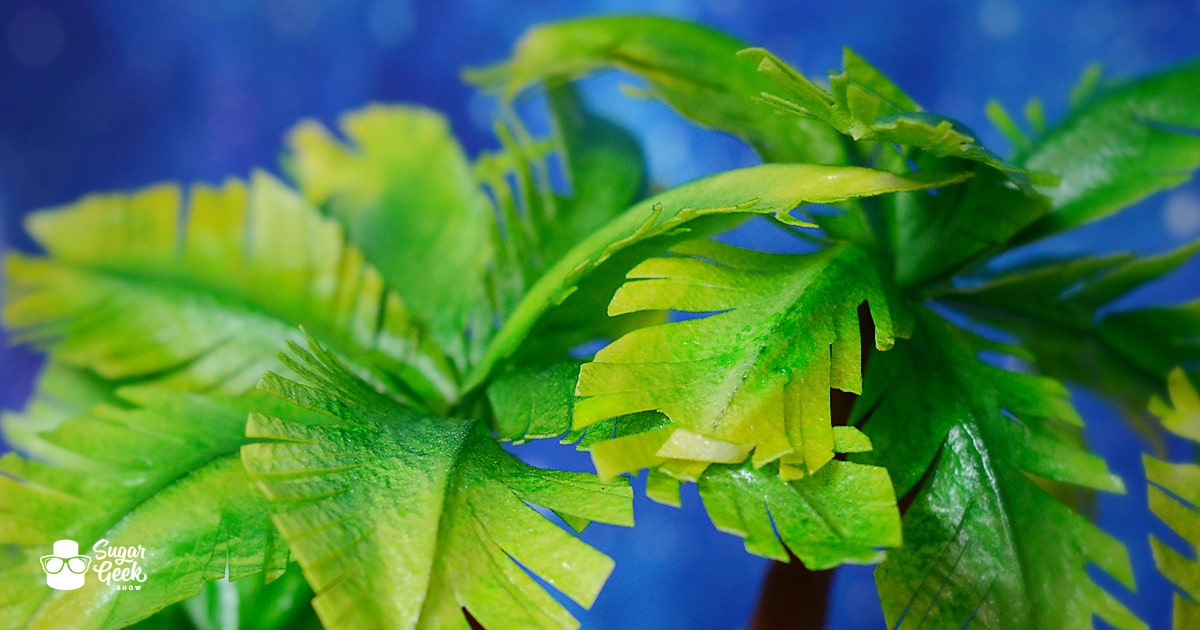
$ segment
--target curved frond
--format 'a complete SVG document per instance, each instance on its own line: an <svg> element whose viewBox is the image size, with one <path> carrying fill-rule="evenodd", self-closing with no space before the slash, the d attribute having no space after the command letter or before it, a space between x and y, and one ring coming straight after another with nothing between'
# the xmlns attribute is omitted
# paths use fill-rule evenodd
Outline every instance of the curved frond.
<svg viewBox="0 0 1200 630"><path fill-rule="evenodd" d="M463 369L465 365L465 328L483 300L482 286L485 267L491 256L492 215L463 150L451 133L448 121L440 114L420 107L374 105L341 116L340 126L348 142L344 143L315 121L302 122L288 136L289 153L283 160L306 198L344 226L351 245L359 249L420 323Z"/></svg>
<svg viewBox="0 0 1200 630"><path fill-rule="evenodd" d="M670 427L662 429L656 456L667 459L739 463L752 451L756 467L779 459L785 478L814 473L834 458L834 440L829 401L829 389L861 393L860 304L868 303L876 326L875 339L867 341L882 349L890 348L896 338L888 293L866 253L852 245L838 246L807 255L764 254L704 240L687 242L673 249L675 257L650 259L631 270L630 279L617 293L608 311L613 314L642 310L673 310L716 313L709 316L635 330L598 352L593 360L582 367L573 418L574 428L583 428L602 420L643 411L660 411L673 421Z"/></svg>
<svg viewBox="0 0 1200 630"><path fill-rule="evenodd" d="M1122 493L1124 487L1099 458L1081 449L1072 436L1082 423L1069 402L1065 388L1055 381L989 366L976 357L980 351L995 349L931 314L922 316L911 340L900 341L891 352L875 354L867 371L865 396L856 403L854 421L870 437L875 448L860 459L888 467L899 495L914 496L903 518L904 545L876 569L876 579L889 627L916 628L929 623L958 626L976 623L984 627L1086 628L1094 613L1120 629L1142 627L1142 623L1086 574L1090 562L1132 589L1133 575L1124 546L1049 493L1064 484Z"/></svg>
<svg viewBox="0 0 1200 630"><path fill-rule="evenodd" d="M469 389L482 383L502 359L510 357L543 314L572 295L585 278L612 283L613 291L624 282L626 272L640 262L676 243L697 238L723 225L705 225L703 221L742 218L754 214L770 214L784 222L812 225L799 221L789 213L801 203L834 204L850 199L910 190L920 190L956 184L968 176L961 173L935 173L898 176L888 172L858 167L836 167L802 164L769 164L721 173L685 184L634 205L569 251L532 286L495 336L483 357L466 381Z"/></svg>
<svg viewBox="0 0 1200 630"><path fill-rule="evenodd" d="M266 441L247 445L242 451L247 470L274 504L274 520L318 595L313 604L327 628L384 626L408 628L468 627L463 608L486 627L575 627L575 620L524 571L535 573L580 604L589 607L613 567L612 560L547 521L525 502L546 506L577 523L591 520L632 525L631 494L627 482L602 482L591 475L530 468L502 450L479 421L428 417L413 412L378 394L317 345L311 353L295 346L288 363L306 385L269 374L262 387L296 406L296 411L252 415L247 434ZM315 422L296 418L301 409L315 410L321 417Z"/></svg>
<svg viewBox="0 0 1200 630"><path fill-rule="evenodd" d="M24 441L29 457L9 453L0 460L0 544L5 549L0 571L0 626L37 628L90 627L101 628L122 627L146 617L170 604L197 595L209 580L262 574L267 582L283 572L288 555L267 515L267 502L247 476L238 455L249 410L269 410L283 405L266 396L233 399L180 393L150 388L122 389L112 401L81 412L55 429L39 435L39 442ZM75 540L86 555L101 538L116 546L144 546L145 558L138 561L146 577L137 590L120 590L121 582L104 583L98 574L88 574L83 587L66 592L49 589L39 560L59 538ZM19 417L9 417L7 423L28 422Z"/></svg>
<svg viewBox="0 0 1200 630"><path fill-rule="evenodd" d="M466 79L511 99L536 83L578 78L604 68L618 68L634 74L647 81L650 95L660 99L703 127L725 130L743 139L768 161L829 164L844 163L845 149L836 133L817 121L782 118L756 100L773 85L769 78L757 71L755 61L736 55L746 44L706 27L675 19L647 16L607 16L567 21L530 29L519 41L509 62L467 72Z"/></svg>
<svg viewBox="0 0 1200 630"><path fill-rule="evenodd" d="M341 229L271 177L259 172L248 185L233 180L220 188L194 186L186 208L176 186L156 186L131 195L93 195L67 207L34 213L28 220L29 232L46 251L46 258L12 254L8 259L4 317L16 340L36 343L66 363L90 369L109 379L142 379L181 390L238 393L251 389L265 370L278 365L274 355L287 339L298 339L300 323L363 369L378 373L384 384L418 403L440 408L457 395L451 368L432 343L421 334L401 301L357 250L345 244Z"/></svg>

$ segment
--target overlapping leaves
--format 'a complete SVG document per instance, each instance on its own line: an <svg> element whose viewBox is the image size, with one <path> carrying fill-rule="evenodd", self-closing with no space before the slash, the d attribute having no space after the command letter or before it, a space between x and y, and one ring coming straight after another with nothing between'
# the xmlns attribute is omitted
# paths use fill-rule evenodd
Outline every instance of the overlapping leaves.
<svg viewBox="0 0 1200 630"><path fill-rule="evenodd" d="M1200 244L1192 244L1164 254L1146 257L1123 254L1034 263L976 286L954 290L942 296L945 301L982 320L1012 332L1038 357L1038 370L1056 378L1081 383L1117 404L1135 426L1152 435L1156 429L1146 416L1145 401L1159 391L1172 367L1200 360L1200 300L1176 305L1114 310L1111 304L1140 286L1173 271L1194 256Z"/></svg>
<svg viewBox="0 0 1200 630"><path fill-rule="evenodd" d="M902 177L888 172L859 167L835 167L801 164L768 164L718 174L688 183L639 202L576 245L534 283L507 319L466 381L469 389L485 381L502 362L515 353L543 315L575 294L598 290L593 286L582 287L588 282L610 287L608 296L624 283L626 273L641 261L675 244L727 227L754 214L771 215L784 222L801 222L789 213L802 203L833 204L856 198L952 185L964 180L964 173L919 173Z"/></svg>
<svg viewBox="0 0 1200 630"><path fill-rule="evenodd" d="M35 425L9 435L25 435L17 444L27 454L8 453L0 461L0 539L5 543L0 581L0 626L37 628L105 628L126 626L172 603L198 594L207 581L219 578L269 580L282 573L289 555L266 515L267 502L246 475L239 457L248 411L281 408L283 404L261 395L244 398L201 396L154 388L125 388L112 395L103 384L97 384L87 402L69 413L71 418L54 427L36 426L50 416L37 412L49 405L71 404L46 394L31 406L34 416L7 416L6 426ZM82 588L71 591L51 591L38 559L50 551L49 542L61 539L76 540L85 554L101 538L113 545L144 546L147 556L139 561L147 579L135 590L121 590L91 574ZM57 391L65 380L76 386L72 391L79 396L82 375L56 365L43 375L46 393Z"/></svg>
<svg viewBox="0 0 1200 630"><path fill-rule="evenodd" d="M1118 492L1124 487L1101 460L1078 447L1073 436L1081 422L1058 382L986 365L975 356L981 351L994 349L932 314L922 315L912 339L899 342L894 350L873 356L868 372L864 397L857 402L854 421L870 436L875 449L861 459L888 467L899 495L914 496L904 516L904 543L875 572L888 626L905 628L934 623L960 626L977 623L985 627L1088 627L1093 613L1118 627L1139 627L1141 623L1086 573L1091 562L1131 589L1134 578L1124 546L1047 492L1060 483Z"/></svg>
<svg viewBox="0 0 1200 630"><path fill-rule="evenodd" d="M308 352L294 345L287 364L306 381L299 384L269 373L263 388L297 406L294 411L252 415L247 434L267 441L243 448L245 467L275 505L273 518L318 595L313 603L326 627L466 627L463 608L487 627L573 627L572 616L541 589L517 562L584 606L590 606L613 566L611 560L546 520L524 502L547 506L577 524L593 520L632 525L629 487L626 482L603 482L591 475L530 468L500 449L480 421L428 417L404 408L373 390L318 346ZM315 410L322 418L304 421L304 409Z"/></svg>
<svg viewBox="0 0 1200 630"><path fill-rule="evenodd" d="M351 145L344 144L313 120L298 125L289 135L290 154L284 159L306 199L323 209L344 226L349 237L448 354L465 368L466 326L484 298L482 282L490 256L491 212L463 151L451 133L448 122L439 114L424 108L375 105L344 116L340 125Z"/></svg>
<svg viewBox="0 0 1200 630"><path fill-rule="evenodd" d="M727 131L745 140L769 162L845 163L845 148L835 132L819 122L782 118L755 100L772 85L770 79L757 71L753 60L738 57L736 53L746 47L742 42L703 26L669 18L645 16L608 16L582 19L535 27L522 36L510 61L467 73L467 79L510 99L540 81L552 82L578 78L603 68L617 68L636 74L647 82L649 94L664 101L701 126Z"/></svg>
<svg viewBox="0 0 1200 630"><path fill-rule="evenodd" d="M300 323L365 369L376 372L397 395L437 409L456 396L452 371L436 347L417 329L405 306L355 248L345 242L340 228L270 176L258 173L248 185L233 180L220 188L194 186L185 213L181 212L181 192L174 186L153 187L131 195L93 195L64 208L34 213L28 223L30 232L49 257L8 256L4 316L16 340L35 342L64 362L89 369L108 379L145 379L180 390L240 393L252 387L267 368L278 365L274 356L285 340L297 338Z"/></svg>
<svg viewBox="0 0 1200 630"><path fill-rule="evenodd" d="M600 351L581 371L577 394L583 398L574 408L574 427L582 428L604 419L645 411L660 411L673 422L658 432L657 458L739 464L752 450L756 467L780 459L785 477L793 478L813 473L833 459L834 443L828 393L831 388L857 393L861 391L861 359L858 306L867 301L876 324L875 347L890 348L895 339L887 292L866 253L853 246L832 247L816 253L796 256L765 254L700 240L674 247L675 257L650 259L635 267L609 307L609 313L671 309L715 315L635 330Z"/></svg>

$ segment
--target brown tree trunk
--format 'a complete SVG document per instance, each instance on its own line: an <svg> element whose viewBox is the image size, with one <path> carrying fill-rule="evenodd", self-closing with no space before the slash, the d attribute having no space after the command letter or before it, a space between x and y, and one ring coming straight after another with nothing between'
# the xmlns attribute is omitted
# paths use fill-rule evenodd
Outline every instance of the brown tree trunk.
<svg viewBox="0 0 1200 630"><path fill-rule="evenodd" d="M824 627L828 609L828 597L832 584L833 570L817 571L808 570L793 556L789 563L773 562L768 571L758 604L750 622L751 630L819 630Z"/></svg>
<svg viewBox="0 0 1200 630"><path fill-rule="evenodd" d="M824 628L829 606L829 594L832 586L833 570L813 571L805 568L795 556L791 556L789 563L773 562L768 570L756 609L749 625L752 630L817 630ZM849 420L857 395L830 389L831 420L833 425L847 425ZM875 328L867 306L864 302L859 308L862 366L864 374L874 346Z"/></svg>

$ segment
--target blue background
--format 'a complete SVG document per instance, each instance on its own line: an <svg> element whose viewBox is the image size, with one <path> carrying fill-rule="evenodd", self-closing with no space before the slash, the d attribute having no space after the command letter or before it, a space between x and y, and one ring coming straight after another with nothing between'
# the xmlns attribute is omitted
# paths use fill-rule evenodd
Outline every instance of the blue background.
<svg viewBox="0 0 1200 630"><path fill-rule="evenodd" d="M20 217L32 209L69 201L90 190L131 188L166 179L214 181L261 166L276 170L283 132L303 116L334 123L339 113L372 101L409 101L447 111L470 154L490 146L491 103L458 81L459 69L501 59L522 31L537 22L599 12L652 12L701 20L773 50L812 76L840 66L841 46L849 45L893 77L926 108L960 118L1003 154L1008 148L981 114L990 96L1017 111L1031 95L1043 97L1051 121L1063 113L1069 89L1086 63L1101 62L1115 76L1152 71L1197 54L1200 2L951 0L896 3L849 1L819 3L734 0L569 3L381 0L322 0L2 1L0 14L0 248L30 246L19 230ZM636 530L594 526L584 537L618 559L618 569L592 611L577 611L588 628L741 628L754 604L765 562L743 553L739 540L714 531L691 488L680 511L639 499ZM1146 530L1162 531L1148 519L1136 437L1091 396L1078 394L1093 445L1126 479L1130 493L1101 501L1101 524L1130 544L1141 594L1121 596L1156 627L1168 627L1170 589L1153 571L1146 542ZM594 82L586 92L598 108L638 130L657 183L674 184L714 170L749 163L753 156L728 138L692 129L658 104L630 101L618 95L612 78ZM1146 252L1166 248L1200 236L1200 190L1193 185L1150 200L1130 213L1042 247L1054 251L1125 248ZM868 567L840 571L834 593L834 628L882 626ZM37 359L24 349L8 349L0 330L0 408L19 407L36 373ZM1175 275L1135 294L1125 304L1182 301L1200 295L1200 265L1194 262ZM588 462L551 443L520 450L531 462L587 469Z"/></svg>

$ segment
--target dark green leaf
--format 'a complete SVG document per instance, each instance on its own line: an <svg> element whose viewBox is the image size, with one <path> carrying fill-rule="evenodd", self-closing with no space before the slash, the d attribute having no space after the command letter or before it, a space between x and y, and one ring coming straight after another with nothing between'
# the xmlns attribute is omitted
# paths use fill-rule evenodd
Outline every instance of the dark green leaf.
<svg viewBox="0 0 1200 630"><path fill-rule="evenodd" d="M1125 548L1038 486L1057 491L1061 483L1118 492L1124 487L1100 459L1078 448L1069 430L1082 424L1060 384L1041 377L1011 372L982 363L975 355L994 348L927 313L922 315L912 339L899 342L892 351L874 354L868 369L864 395L855 406L854 422L863 428L876 448L861 460L886 466L895 482L897 494L915 496L904 517L904 545L877 569L876 578L888 622L891 627L918 627L931 622L958 627L978 622L985 627L1089 627L1092 613L1119 627L1138 627L1141 623L1087 576L1087 565L1092 562L1130 588L1134 583Z"/></svg>
<svg viewBox="0 0 1200 630"><path fill-rule="evenodd" d="M1087 101L1041 138L1032 148L1016 157L1016 162L1029 169L1052 172L1061 175L1060 185L1044 190L1052 198L1054 211L1022 233L1020 240L1027 242L1055 234L1112 214L1155 192L1185 183L1200 166L1200 108L1195 107L1196 86L1200 84L1200 61L1191 61L1168 71L1128 83Z"/></svg>
<svg viewBox="0 0 1200 630"><path fill-rule="evenodd" d="M1133 425L1151 436L1156 433L1145 410L1146 400L1160 391L1169 371L1175 366L1200 360L1200 301L1170 307L1152 307L1113 312L1110 304L1145 283L1169 273L1193 257L1200 248L1200 242L1155 256L1140 257L1124 254L1033 263L1017 271L1000 275L978 286L954 290L941 296L946 302L983 321L1015 334L1036 358L1035 368L1056 379L1082 384L1118 405Z"/></svg>

